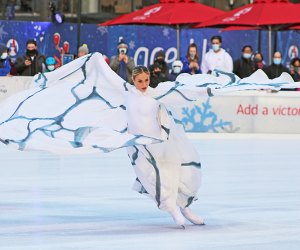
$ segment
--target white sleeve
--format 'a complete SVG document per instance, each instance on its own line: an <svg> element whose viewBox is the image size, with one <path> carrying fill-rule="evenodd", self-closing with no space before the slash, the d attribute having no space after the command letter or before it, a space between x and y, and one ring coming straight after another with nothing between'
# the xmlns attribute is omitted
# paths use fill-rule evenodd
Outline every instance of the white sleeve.
<svg viewBox="0 0 300 250"><path fill-rule="evenodd" d="M225 67L227 72L233 72L233 62L232 58L227 51L226 53L225 51L225 65L226 63Z"/></svg>
<svg viewBox="0 0 300 250"><path fill-rule="evenodd" d="M207 63L207 59L208 55L207 52L204 56L204 57L201 64L201 71L204 75L205 74L207 73L209 69Z"/></svg>

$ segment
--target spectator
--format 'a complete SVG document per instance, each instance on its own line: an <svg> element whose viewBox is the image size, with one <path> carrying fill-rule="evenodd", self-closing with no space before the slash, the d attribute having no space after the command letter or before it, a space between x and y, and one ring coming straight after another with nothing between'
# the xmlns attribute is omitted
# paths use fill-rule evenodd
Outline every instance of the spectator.
<svg viewBox="0 0 300 250"><path fill-rule="evenodd" d="M182 59L183 66L182 71L182 73L185 73L196 74L200 73L199 58L197 47L195 43L191 43L188 48L187 54L184 59Z"/></svg>
<svg viewBox="0 0 300 250"><path fill-rule="evenodd" d="M273 63L264 69L265 72L270 79L273 79L278 77L284 72L290 73L289 72L289 71L286 67L282 65L282 58L281 53L277 51L277 52L274 53L273 58Z"/></svg>
<svg viewBox="0 0 300 250"><path fill-rule="evenodd" d="M78 48L78 56L77 54L78 58L86 55L89 54L89 50L87 44L83 44L82 46Z"/></svg>
<svg viewBox="0 0 300 250"><path fill-rule="evenodd" d="M11 67L9 59L9 48L4 44L0 44L0 76L5 76L9 75L10 71L11 71Z"/></svg>
<svg viewBox="0 0 300 250"><path fill-rule="evenodd" d="M56 67L56 63L57 63L54 57L47 57L46 60L46 71L44 72L49 72L54 71Z"/></svg>
<svg viewBox="0 0 300 250"><path fill-rule="evenodd" d="M172 65L172 71L169 75L168 80L171 81L175 81L177 77L180 73L184 73L182 71L183 67L183 63L179 60L175 60Z"/></svg>
<svg viewBox="0 0 300 250"><path fill-rule="evenodd" d="M202 73L206 73L211 74L211 72L215 69L223 70L224 71L228 72L232 72L233 68L233 61L231 56L222 48L221 49L222 41L222 37L220 36L214 36L212 37L211 38L211 44L212 48L206 53L204 57L201 65L201 69Z"/></svg>
<svg viewBox="0 0 300 250"><path fill-rule="evenodd" d="M159 64L160 66L161 71L164 75L164 76L168 77L169 73L169 69L167 63L165 61L165 52L162 50L161 50L157 52L155 56L154 64L150 65L150 72L154 70L153 67L155 63Z"/></svg>
<svg viewBox="0 0 300 250"><path fill-rule="evenodd" d="M151 64L150 75L150 82L149 86L153 88L156 88L158 85L160 83L168 80L168 78L162 70L162 65L160 63L156 62L152 65Z"/></svg>
<svg viewBox="0 0 300 250"><path fill-rule="evenodd" d="M256 67L254 62L251 57L252 57L253 48L249 45L245 45L242 49L242 55L240 59L234 61L233 71L238 77L243 78L250 76L251 74L255 72L257 68Z"/></svg>
<svg viewBox="0 0 300 250"><path fill-rule="evenodd" d="M25 55L17 58L15 64L16 69L19 75L26 76L33 76L38 73L41 73L45 71L45 56L41 54L38 53L37 45L36 41L32 40L27 40L26 45L27 50Z"/></svg>
<svg viewBox="0 0 300 250"><path fill-rule="evenodd" d="M258 52L254 54L254 61L256 69L263 69L265 68L265 64L264 62L262 53Z"/></svg>
<svg viewBox="0 0 300 250"><path fill-rule="evenodd" d="M296 57L292 59L290 63L290 73L294 80L295 81L297 82L300 81L300 58Z"/></svg>
<svg viewBox="0 0 300 250"><path fill-rule="evenodd" d="M128 46L124 40L121 40L118 45L118 52L117 50L118 55L117 56L113 56L110 61L110 66L121 78L130 83L133 83L131 75L132 75L132 71L135 66L134 59L130 57L127 55L128 51Z"/></svg>

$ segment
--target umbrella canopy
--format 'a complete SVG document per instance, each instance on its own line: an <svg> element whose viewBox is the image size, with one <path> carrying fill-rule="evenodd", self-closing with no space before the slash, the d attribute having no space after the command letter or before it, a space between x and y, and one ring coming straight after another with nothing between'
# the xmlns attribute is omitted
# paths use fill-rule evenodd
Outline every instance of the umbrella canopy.
<svg viewBox="0 0 300 250"><path fill-rule="evenodd" d="M100 24L100 26L118 25L127 24L146 24L169 25L179 25L200 23L223 13L224 11L198 3L192 0L161 0L160 3L152 5L128 14L125 14L112 20Z"/></svg>
<svg viewBox="0 0 300 250"><path fill-rule="evenodd" d="M223 13L224 11L198 3L192 0L161 0L160 3L152 5L128 14L125 14L112 20L99 24L100 26L104 26L134 24L162 25L172 25L176 26L177 34L176 33L177 53L177 58L179 58L180 50L180 26L185 25L189 25L199 23L214 17Z"/></svg>
<svg viewBox="0 0 300 250"><path fill-rule="evenodd" d="M215 18L206 21L200 24L195 26L195 28L199 27L224 27L238 25L253 26L257 26L268 29L268 27L276 28L277 30L284 29L288 26L296 23L300 23L300 14L299 16L300 7L299 5L291 3L287 0L256 0L252 3L220 15Z"/></svg>

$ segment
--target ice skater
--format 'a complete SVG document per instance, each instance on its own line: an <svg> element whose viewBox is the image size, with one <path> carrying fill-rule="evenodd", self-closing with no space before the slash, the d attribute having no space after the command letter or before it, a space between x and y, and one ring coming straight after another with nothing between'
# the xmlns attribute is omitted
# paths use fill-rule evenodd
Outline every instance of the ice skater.
<svg viewBox="0 0 300 250"><path fill-rule="evenodd" d="M174 119L169 121L169 131L164 136L165 128L161 121L164 112L170 112L162 103L152 97L153 93L155 89L149 87L150 79L150 73L146 67L140 66L136 66L133 71L132 78L135 88L131 88L126 95L125 102L128 125L128 132L132 134L142 134L154 138L161 139L165 136L167 137L163 142L150 145L144 145L128 147L127 151L137 177L134 187L138 192L146 194L155 201L159 209L169 212L177 225L184 227L185 219L197 225L204 225L203 219L194 214L189 207L196 198L197 192L200 186L201 176L200 168L201 164L197 152L192 145L187 139L180 124L176 124Z"/></svg>

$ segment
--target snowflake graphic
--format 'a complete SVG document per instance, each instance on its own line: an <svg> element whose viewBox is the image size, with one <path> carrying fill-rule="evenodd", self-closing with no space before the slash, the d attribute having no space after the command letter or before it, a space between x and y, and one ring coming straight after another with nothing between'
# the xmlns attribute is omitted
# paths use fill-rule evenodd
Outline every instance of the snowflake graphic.
<svg viewBox="0 0 300 250"><path fill-rule="evenodd" d="M134 49L135 47L135 42L131 40L129 43L129 47L130 49Z"/></svg>
<svg viewBox="0 0 300 250"><path fill-rule="evenodd" d="M4 25L1 25L0 28L0 38L3 39L3 35L4 36L8 35L8 33L4 31Z"/></svg>
<svg viewBox="0 0 300 250"><path fill-rule="evenodd" d="M100 26L96 29L101 33L102 37L105 33L108 33L108 31L107 27L103 26Z"/></svg>
<svg viewBox="0 0 300 250"><path fill-rule="evenodd" d="M170 33L168 28L164 28L163 31L163 36L168 37L169 37L169 35Z"/></svg>
<svg viewBox="0 0 300 250"><path fill-rule="evenodd" d="M44 39L45 33L45 31L43 31L41 25L34 25L33 29L35 30L35 36L34 40L37 40L35 41L39 40L41 43Z"/></svg>
<svg viewBox="0 0 300 250"><path fill-rule="evenodd" d="M217 133L223 131L232 133L237 132L240 128L234 128L232 122L220 120L218 122L218 117L215 113L211 111L212 106L210 104L210 98L208 98L207 101L202 103L202 107L196 106L190 110L189 108L183 108L182 111L183 116L182 121L186 131L195 132L213 132Z"/></svg>

